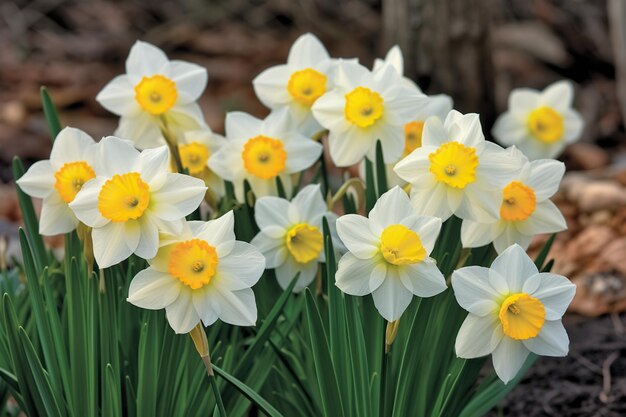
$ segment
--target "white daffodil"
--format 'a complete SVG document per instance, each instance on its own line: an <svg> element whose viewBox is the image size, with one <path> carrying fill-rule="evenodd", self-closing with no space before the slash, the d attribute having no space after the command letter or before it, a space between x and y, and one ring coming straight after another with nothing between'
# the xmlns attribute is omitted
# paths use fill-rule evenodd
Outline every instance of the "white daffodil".
<svg viewBox="0 0 626 417"><path fill-rule="evenodd" d="M322 126L329 130L329 147L330 155L335 165L343 167L358 163L366 156L373 161L375 157L376 141L381 140L385 163L393 163L401 157L404 147L404 126L412 120L416 113L426 103L426 97L417 90L406 85L396 70L390 65L384 65L373 73L359 64L339 60L334 89L326 93L316 101L312 108L314 116Z"/></svg>
<svg viewBox="0 0 626 417"><path fill-rule="evenodd" d="M27 194L33 197L43 199L39 227L40 234L48 236L67 233L75 229L79 222L68 205L72 202L84 184L96 176L93 160L93 153L96 145L93 139L84 132L78 129L67 127L58 134L53 145L49 160L39 161L32 165L29 169L17 182L20 188Z"/></svg>
<svg viewBox="0 0 626 417"><path fill-rule="evenodd" d="M464 219L461 230L461 239L464 247L478 247L486 245L492 242L498 253L502 253L508 247L516 243L527 249L534 235L544 233L553 233L561 231L567 228L565 219L555 204L548 199L556 193L565 171L564 163L554 160L536 160L529 163L526 157L518 150L513 150L513 154L521 161L522 167L514 179L503 188L498 220L486 224Z"/></svg>
<svg viewBox="0 0 626 417"><path fill-rule="evenodd" d="M322 151L322 145L304 136L297 131L287 109L280 109L271 113L263 121L242 112L227 113L225 125L227 141L218 152L212 155L209 160L209 167L224 179L233 183L237 198L243 202L243 180L248 180L252 190L257 197L277 194L276 180L279 176L286 191L290 193L292 188L291 175L309 168L319 157Z"/></svg>
<svg viewBox="0 0 626 417"><path fill-rule="evenodd" d="M85 184L70 204L71 209L79 220L93 229L92 234L95 259L101 268L109 267L123 261L133 253L145 259L154 257L158 249L159 227L167 222L174 222L173 227L182 227L182 219L196 209L201 202L207 189L202 181L193 177L176 173L170 173L169 152L166 146L139 152L132 146L131 142L114 137L105 137L98 145L95 157L96 177Z"/></svg>
<svg viewBox="0 0 626 417"><path fill-rule="evenodd" d="M105 86L95 98L105 109L121 117L116 134L121 137L132 139L138 148L143 149L156 147L165 144L160 128L167 128L179 136L182 132L206 127L201 110L196 102L205 89L208 77L205 69L195 64L176 60L170 61L162 50L148 43L137 41L133 46L126 61L126 74L117 76Z"/></svg>
<svg viewBox="0 0 626 417"><path fill-rule="evenodd" d="M426 104L417 111L412 121L404 125L404 147L403 152L399 160L390 164L386 164L386 173L387 183L390 188L396 185L403 186L407 183L395 173L394 168L398 161L404 158L416 149L422 146L422 136L424 124L429 117L436 117L443 121L447 115L452 109L452 99L446 95L437 95L435 96L427 96ZM359 166L359 173L362 179L365 179L365 160ZM374 174L376 177L376 172L374 169Z"/></svg>
<svg viewBox="0 0 626 417"><path fill-rule="evenodd" d="M136 275L130 283L128 301L139 307L152 310L165 309L167 320L176 333L188 333L199 323L209 326L219 319L227 323L242 326L251 326L255 324L257 316L256 301L251 287L260 279L265 267L265 260L262 254L250 244L235 240L233 212L230 211L218 219L206 222L195 221L186 223L182 233L176 236L171 236L164 240L156 256L148 261L150 266Z"/></svg>
<svg viewBox="0 0 626 417"><path fill-rule="evenodd" d="M499 378L505 383L514 378L524 363L529 353L547 356L566 356L568 352L569 340L561 321L562 317L575 294L576 286L565 277L550 273L540 273L533 262L519 245L513 245L496 258L490 268L474 266L462 268L452 274L452 284L456 298L460 306L469 312L458 333L455 346L457 356L469 359L492 354L493 365Z"/></svg>
<svg viewBox="0 0 626 417"><path fill-rule="evenodd" d="M208 163L210 156L216 153L224 145L226 141L224 137L213 132L208 128L186 132L179 138L178 145L178 149L183 168L187 169L189 175L202 179L212 192L218 197L224 196L224 183L221 177L209 169Z"/></svg>
<svg viewBox="0 0 626 417"><path fill-rule="evenodd" d="M560 81L549 86L541 92L526 88L513 90L509 96L509 109L497 119L492 132L496 139L505 146L516 145L531 160L556 157L562 152L566 145L576 141L580 137L585 123L579 113L572 108L574 90L570 81Z"/></svg>
<svg viewBox="0 0 626 417"><path fill-rule="evenodd" d="M321 193L319 185L307 185L290 201L276 197L262 197L257 200L255 206L255 220L261 231L254 237L251 243L261 251L266 259L266 268L274 268L278 283L283 289L287 288L297 273L301 273L294 288L294 292L300 292L313 281L317 273L319 264L325 261L322 226L323 218L327 217L332 237L335 238L335 227L336 215L328 210Z"/></svg>
<svg viewBox="0 0 626 417"><path fill-rule="evenodd" d="M299 37L294 43L290 49L286 64L270 67L259 74L253 81L254 90L258 98L264 105L273 110L287 107L299 129L306 135L310 136L322 129L321 125L314 118L310 108L316 100L332 88L332 79L331 70L334 64L325 48L318 38L308 33Z"/></svg>
<svg viewBox="0 0 626 417"><path fill-rule="evenodd" d="M437 117L430 117L424 125L422 137L422 145L397 164L394 169L398 176L411 184L411 201L418 214L437 216L445 221L453 214L461 218L484 222L495 221L498 217L502 194L501 190L510 182L519 168L518 162L511 153L490 142L485 141L477 113L464 115L454 110L448 114L443 125Z"/></svg>
<svg viewBox="0 0 626 417"><path fill-rule="evenodd" d="M367 217L351 214L340 217L337 221L337 232L348 251L339 261L336 277L336 286L345 293L357 296L363 296L371 293L376 307L381 315L390 322L398 319L409 305L414 295L421 297L430 297L440 293L446 289L445 279L437 267L435 260L429 257L439 234L442 222L439 218L416 215L405 192L397 186L380 197Z"/></svg>

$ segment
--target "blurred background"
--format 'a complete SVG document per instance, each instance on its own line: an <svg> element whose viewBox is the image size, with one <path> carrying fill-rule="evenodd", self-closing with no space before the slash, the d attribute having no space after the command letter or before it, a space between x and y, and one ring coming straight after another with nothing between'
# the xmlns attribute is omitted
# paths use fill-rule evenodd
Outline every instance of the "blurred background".
<svg viewBox="0 0 626 417"><path fill-rule="evenodd" d="M586 127L581 141L569 147L561 157L569 168L556 201L568 220L569 231L560 234L549 257L555 258L554 270L575 280L579 292L565 321L572 341L570 357L558 359L542 358L522 385L516 388L493 415L526 416L626 416L626 340L624 319L626 308L626 145L624 123L626 112L626 2L622 0L297 0L178 0L155 1L1 0L0 7L0 235L8 237L0 243L1 251L10 250L20 219L10 170L12 156L18 155L28 164L48 157L51 145L39 100L39 87L47 86L61 114L62 124L81 128L96 138L113 133L117 120L95 102L96 93L111 79L124 71L124 59L136 38L159 45L170 57L205 65L209 74L209 85L200 102L209 126L222 133L225 111L242 110L261 117L268 113L254 96L250 81L265 67L285 62L291 42L301 34L310 31L319 37L334 57L357 57L367 66L397 43L405 53L406 71L427 93L448 93L454 98L457 110L480 113L487 137L496 116L506 108L506 99L512 87L542 88L564 77L576 84L575 106L585 118ZM539 237L530 250L536 250L545 238Z"/></svg>

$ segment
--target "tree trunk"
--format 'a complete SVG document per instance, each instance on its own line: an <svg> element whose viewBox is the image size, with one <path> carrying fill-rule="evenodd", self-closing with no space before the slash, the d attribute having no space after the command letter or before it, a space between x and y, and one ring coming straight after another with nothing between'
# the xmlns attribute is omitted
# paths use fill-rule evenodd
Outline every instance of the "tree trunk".
<svg viewBox="0 0 626 417"><path fill-rule="evenodd" d="M388 47L398 43L404 53L406 75L414 80L429 93L446 93L453 97L456 109L462 112L476 112L481 114L481 119L485 128L489 128L494 120L494 75L490 37L490 30L494 8L500 4L494 0L383 0L384 35Z"/></svg>

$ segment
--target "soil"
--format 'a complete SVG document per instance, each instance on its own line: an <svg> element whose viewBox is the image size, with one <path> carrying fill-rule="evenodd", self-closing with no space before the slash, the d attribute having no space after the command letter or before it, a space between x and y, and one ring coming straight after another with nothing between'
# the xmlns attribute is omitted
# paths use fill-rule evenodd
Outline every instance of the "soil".
<svg viewBox="0 0 626 417"><path fill-rule="evenodd" d="M539 358L521 383L509 394L498 408L490 412L487 417L505 416L516 417L626 417L626 336L624 325L625 314L620 315L607 315L593 319L575 315L565 316L565 324L570 337L570 355L564 358Z"/></svg>

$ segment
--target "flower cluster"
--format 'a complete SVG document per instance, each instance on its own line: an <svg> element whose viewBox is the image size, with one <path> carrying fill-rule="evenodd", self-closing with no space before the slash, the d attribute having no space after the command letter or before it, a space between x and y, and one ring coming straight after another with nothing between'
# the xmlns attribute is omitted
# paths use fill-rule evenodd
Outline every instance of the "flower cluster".
<svg viewBox="0 0 626 417"><path fill-rule="evenodd" d="M426 96L414 82L403 76L403 55L396 46L370 70L353 59L333 59L315 36L306 33L293 44L286 63L266 69L253 80L254 92L271 111L263 120L239 111L226 114L225 138L210 131L197 103L207 84L207 70L195 64L169 60L158 47L137 41L126 60L126 74L116 77L96 96L101 105L120 117L116 135L96 142L81 130L66 127L56 138L49 160L36 162L17 183L29 195L43 199L39 232L50 235L72 232L81 222L90 232L95 260L100 268L113 267L135 254L150 265L132 279L127 301L145 309L165 309L170 326L178 333L188 333L201 322L207 327L218 319L234 325L255 325L257 314L253 288L266 269L271 269L281 287L300 292L320 278L320 265L326 262L325 244L331 243L339 260L335 281L341 292L356 296L372 295L375 307L387 322L398 321L414 297L433 297L451 288L459 305L469 313L456 338L457 356L471 358L492 354L497 375L506 383L515 376L529 353L558 356L567 354L568 339L560 320L576 289L565 277L539 272L525 251L534 235L565 230L565 219L550 199L557 191L565 166L552 158L581 134L582 118L571 107L574 88L567 82L558 82L541 93L525 89L512 92L508 111L497 120L492 135L507 149L485 139L479 116L453 110L452 99L446 95ZM358 165L364 178L366 160L383 166L390 191L379 190L380 197L369 213L338 216L332 211L339 198L333 196L328 183L315 184L310 167L325 170L324 151L337 168ZM460 268L446 278L433 255L443 223L454 217L461 219L460 240L464 249L492 245L499 254L490 268L474 266ZM246 242L236 239L233 203L251 206L258 233ZM189 221L186 217L208 212L212 221ZM384 160L376 162L378 142ZM355 199L345 191L340 197Z"/></svg>

